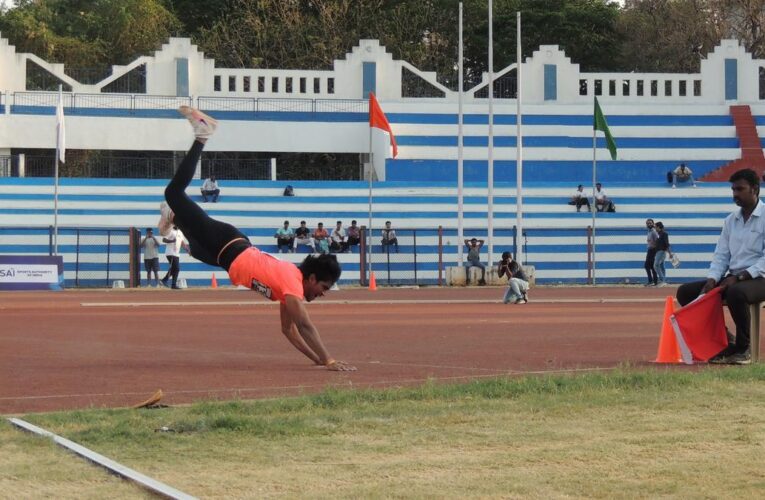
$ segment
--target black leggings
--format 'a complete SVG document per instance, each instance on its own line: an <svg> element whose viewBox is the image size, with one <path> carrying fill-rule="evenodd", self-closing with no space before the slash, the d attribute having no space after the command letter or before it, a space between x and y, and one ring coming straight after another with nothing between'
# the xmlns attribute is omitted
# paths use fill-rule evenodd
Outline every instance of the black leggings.
<svg viewBox="0 0 765 500"><path fill-rule="evenodd" d="M233 225L212 219L208 214L186 195L185 190L193 178L204 144L196 140L186 155L165 190L165 198L168 204L175 214L173 222L183 233L189 243L190 253L194 258L211 265L222 267L227 270L238 255L247 248L252 246L247 237ZM233 240L242 239L229 245ZM221 253L225 246L225 251Z"/></svg>
<svg viewBox="0 0 765 500"><path fill-rule="evenodd" d="M644 267L646 271L648 279L648 283L657 284L658 281L657 274L654 267L654 263L657 250L655 247L647 249Z"/></svg>

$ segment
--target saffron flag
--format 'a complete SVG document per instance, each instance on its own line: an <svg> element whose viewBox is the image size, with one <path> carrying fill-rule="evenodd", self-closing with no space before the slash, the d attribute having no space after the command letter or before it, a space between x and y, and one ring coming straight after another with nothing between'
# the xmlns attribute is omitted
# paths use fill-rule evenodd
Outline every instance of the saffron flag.
<svg viewBox="0 0 765 500"><path fill-rule="evenodd" d="M728 346L722 302L721 289L717 287L708 293L701 296L674 313L670 318L684 363L692 364L693 360L707 361Z"/></svg>
<svg viewBox="0 0 765 500"><path fill-rule="evenodd" d="M612 160L616 160L617 156L617 147L614 139L610 131L604 115L599 105L597 98L595 98L594 103L594 125L593 123L594 130L599 130L605 133L606 144L611 156Z"/></svg>
<svg viewBox="0 0 765 500"><path fill-rule="evenodd" d="M57 139L56 146L58 154L58 158L61 163L65 163L65 154L66 150L65 139L65 125L64 118L63 99L60 93L56 109L56 125Z"/></svg>
<svg viewBox="0 0 765 500"><path fill-rule="evenodd" d="M387 132L390 137L390 142L393 148L393 159L398 155L397 146L394 135L389 123L376 98L373 92L369 92L369 123L370 127L377 128Z"/></svg>

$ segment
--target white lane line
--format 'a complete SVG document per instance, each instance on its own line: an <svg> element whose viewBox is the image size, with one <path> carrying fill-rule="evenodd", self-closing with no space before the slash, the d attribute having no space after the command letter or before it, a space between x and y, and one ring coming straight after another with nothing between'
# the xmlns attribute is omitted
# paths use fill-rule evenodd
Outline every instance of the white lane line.
<svg viewBox="0 0 765 500"><path fill-rule="evenodd" d="M129 480L150 491L167 498L183 500L193 500L197 498L125 466L74 442L18 418L8 418L10 422L21 429L42 436L50 438L59 445L92 462L124 478Z"/></svg>
<svg viewBox="0 0 765 500"><path fill-rule="evenodd" d="M275 306L276 302L269 302L255 301L251 302L241 301L175 301L173 302L81 302L81 307L195 307L210 306L214 307L223 306ZM499 304L503 302L499 299L494 300L488 299L392 299L390 300L324 300L312 303L312 305L361 305L365 304L378 305L409 304L417 305L428 304ZM567 304L624 303L664 303L667 298L587 298L585 299L532 299L528 304Z"/></svg>

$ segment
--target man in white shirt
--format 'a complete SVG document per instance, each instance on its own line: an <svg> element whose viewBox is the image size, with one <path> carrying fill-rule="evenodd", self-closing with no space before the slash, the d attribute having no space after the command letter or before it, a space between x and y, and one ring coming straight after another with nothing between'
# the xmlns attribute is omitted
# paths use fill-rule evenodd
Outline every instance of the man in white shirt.
<svg viewBox="0 0 765 500"><path fill-rule="evenodd" d="M172 278L171 289L180 289L177 285L177 281L180 269L179 262L181 248L185 248L188 252L188 245L184 240L183 233L174 225L172 229L162 240L165 245L165 255L170 267L161 282L164 286L168 286L168 280Z"/></svg>
<svg viewBox="0 0 765 500"><path fill-rule="evenodd" d="M570 202L569 200L569 205L575 205L578 213L580 211L582 206L586 204L588 213L591 209L591 207L588 198L584 192L583 185L579 184L577 189L572 196Z"/></svg>
<svg viewBox="0 0 765 500"><path fill-rule="evenodd" d="M348 244L345 231L342 227L342 222L337 220L336 226L332 231L330 235L330 241L331 239L330 248L331 250L337 252L346 252L348 249Z"/></svg>
<svg viewBox="0 0 765 500"><path fill-rule="evenodd" d="M613 203L607 196L605 191L602 187L601 183L596 183L596 188L593 194L593 198L596 208L600 212L611 212L615 211Z"/></svg>
<svg viewBox="0 0 765 500"><path fill-rule="evenodd" d="M697 187L694 179L692 170L683 163L682 163L676 168L675 168L672 174L672 188L676 188L677 182L686 182L690 181L693 187Z"/></svg>
<svg viewBox="0 0 765 500"><path fill-rule="evenodd" d="M391 221L386 221L384 229L383 228L381 232L382 238L381 242L382 244L382 252L390 252L390 246L393 245L397 254L398 252L398 243L395 229L393 229L391 225Z"/></svg>
<svg viewBox="0 0 765 500"><path fill-rule="evenodd" d="M208 196L212 197L212 202L217 203L220 192L219 186L215 176L211 175L208 179L205 180L201 188L201 192L202 196L204 202L208 202Z"/></svg>
<svg viewBox="0 0 765 500"><path fill-rule="evenodd" d="M732 342L729 334L729 346L709 361L715 363L742 364L751 364L749 320L749 304L765 301L765 206L759 199L760 184L758 174L749 168L735 172L729 179L733 193L733 200L739 208L726 217L707 275L707 279L682 285L677 292L678 302L682 305L688 304L701 294L706 293L718 286L723 290L722 295L727 302L730 313L736 325L735 343Z"/></svg>
<svg viewBox="0 0 765 500"><path fill-rule="evenodd" d="M152 271L154 275L155 286L159 287L159 280L158 276L159 268L159 261L158 252L160 243L153 234L153 228L146 228L146 236L140 241L140 247L144 249L144 259L145 269L147 273L147 285L149 285L151 281Z"/></svg>

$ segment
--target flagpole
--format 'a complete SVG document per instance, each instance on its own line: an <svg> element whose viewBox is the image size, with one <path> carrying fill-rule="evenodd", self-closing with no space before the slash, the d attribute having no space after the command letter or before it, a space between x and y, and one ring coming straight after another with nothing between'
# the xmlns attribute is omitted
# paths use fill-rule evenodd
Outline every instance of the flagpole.
<svg viewBox="0 0 765 500"><path fill-rule="evenodd" d="M488 72L489 76L488 93L488 170L487 174L488 192L487 208L488 226L488 262L491 266L493 262L493 186L494 178L493 145L493 61L493 1L489 0L488 4L489 8L489 16L488 20L489 24L488 63Z"/></svg>
<svg viewBox="0 0 765 500"><path fill-rule="evenodd" d="M463 262L464 234L463 220L464 186L464 153L463 148L464 144L463 129L463 26L463 3L459 2L459 24L458 75L458 178L458 233L457 240L458 258L457 265L461 266Z"/></svg>
<svg viewBox="0 0 765 500"><path fill-rule="evenodd" d="M59 164L62 145L60 143L61 132L59 128L64 126L60 121L58 110L63 108L62 86L60 83L59 88L58 103L56 117L57 117L56 136L56 149L54 173L54 229L53 233L54 255L58 256L58 199L59 177Z"/></svg>
<svg viewBox="0 0 765 500"><path fill-rule="evenodd" d="M523 261L523 188L522 184L523 172L522 111L521 107L522 103L522 89L521 66L522 57L521 46L521 11L517 12L517 58L516 67L517 85L516 140L516 223L520 243L516 249L515 261L522 265Z"/></svg>
<svg viewBox="0 0 765 500"><path fill-rule="evenodd" d="M596 276L595 272L596 266L596 244L595 240L596 220L596 201L595 197L596 179L596 127L593 125L593 148L592 173L593 177L592 182L592 194L593 194L591 207L592 221L592 284L596 284ZM593 105L593 110L595 110L595 105Z"/></svg>
<svg viewBox="0 0 765 500"><path fill-rule="evenodd" d="M371 123L369 123L369 167L368 176L369 180L368 187L369 190L368 195L368 242L368 280L371 280L372 274L372 257L373 251L372 247L373 243L372 226L372 178L374 170L373 158L372 135L372 130L373 128ZM370 95L369 99L370 113L371 117L371 113L372 99Z"/></svg>

